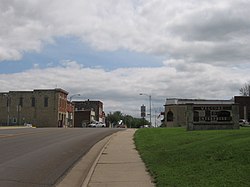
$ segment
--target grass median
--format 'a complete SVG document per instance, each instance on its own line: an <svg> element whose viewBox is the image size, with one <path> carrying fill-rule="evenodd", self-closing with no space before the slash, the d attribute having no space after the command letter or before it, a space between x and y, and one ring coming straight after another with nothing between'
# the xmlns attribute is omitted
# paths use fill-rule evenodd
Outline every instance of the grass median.
<svg viewBox="0 0 250 187"><path fill-rule="evenodd" d="M250 186L250 128L242 128L239 130L221 130L199 131L187 131L182 128L156 128L152 129L140 129L135 132L135 141L136 147L150 172L154 178L157 187L164 187L168 186L177 187L185 187L189 186L202 187L220 187L225 186L232 187L243 187Z"/></svg>

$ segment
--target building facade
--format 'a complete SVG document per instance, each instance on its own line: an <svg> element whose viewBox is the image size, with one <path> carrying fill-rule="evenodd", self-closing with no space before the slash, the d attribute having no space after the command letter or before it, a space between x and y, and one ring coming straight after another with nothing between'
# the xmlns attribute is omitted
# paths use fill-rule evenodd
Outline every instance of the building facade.
<svg viewBox="0 0 250 187"><path fill-rule="evenodd" d="M240 119L244 119L248 121L249 123L250 119L250 96L236 96L234 97L235 103L239 104L239 117Z"/></svg>
<svg viewBox="0 0 250 187"><path fill-rule="evenodd" d="M164 127L185 127L189 130L225 129L235 129L239 128L239 120L238 105L234 104L234 100L213 100L191 99L180 99L172 98L166 100L165 108Z"/></svg>
<svg viewBox="0 0 250 187"><path fill-rule="evenodd" d="M87 100L85 101L73 101L73 103L75 107L75 111L94 111L95 115L94 120L100 122L105 123L105 114L103 110L103 103L100 101L95 101Z"/></svg>
<svg viewBox="0 0 250 187"><path fill-rule="evenodd" d="M65 90L57 88L59 89L45 89L29 91L14 91L4 92L0 93L0 124L5 125L22 125L25 123L30 123L38 127L62 127L67 125L67 119L66 115L71 110L73 110L72 107L68 107L67 101L67 97L68 93Z"/></svg>
<svg viewBox="0 0 250 187"><path fill-rule="evenodd" d="M75 110L74 119L74 127L87 127L91 122L95 121L95 112L92 110L77 110L76 112Z"/></svg>
<svg viewBox="0 0 250 187"><path fill-rule="evenodd" d="M74 104L72 102L68 101L67 102L67 107L66 118L66 122L65 126L68 127L74 127L74 113L75 115L74 108Z"/></svg>

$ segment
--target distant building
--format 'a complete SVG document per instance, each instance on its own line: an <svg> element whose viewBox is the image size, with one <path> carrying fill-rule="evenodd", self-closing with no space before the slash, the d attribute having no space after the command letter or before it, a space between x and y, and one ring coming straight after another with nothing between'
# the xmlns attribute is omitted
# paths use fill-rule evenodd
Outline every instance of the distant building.
<svg viewBox="0 0 250 187"><path fill-rule="evenodd" d="M181 99L171 98L166 100L165 108L164 127L187 127L188 130L216 129L236 129L240 127L238 123L239 119L238 110L238 105L234 104L234 100L213 100L191 99Z"/></svg>
<svg viewBox="0 0 250 187"><path fill-rule="evenodd" d="M73 105L71 105L67 102L67 98L68 92L62 89L42 89L30 91L14 91L4 92L0 93L0 124L5 125L22 125L25 123L30 123L38 127L61 127L73 124Z"/></svg>
<svg viewBox="0 0 250 187"><path fill-rule="evenodd" d="M96 121L105 123L105 114L103 110L103 103L100 101L95 101L88 100L84 101L73 101L73 103L75 106L75 112L80 111L94 111L95 115L94 120Z"/></svg>
<svg viewBox="0 0 250 187"><path fill-rule="evenodd" d="M234 97L235 103L239 104L239 117L240 119L244 119L248 121L250 121L250 96L236 96Z"/></svg>
<svg viewBox="0 0 250 187"><path fill-rule="evenodd" d="M74 127L87 127L91 122L95 121L95 111L91 110L77 110L76 112L75 110L74 119Z"/></svg>
<svg viewBox="0 0 250 187"><path fill-rule="evenodd" d="M66 125L64 126L69 127L74 127L74 104L72 102L68 101L67 100L67 105L66 120Z"/></svg>

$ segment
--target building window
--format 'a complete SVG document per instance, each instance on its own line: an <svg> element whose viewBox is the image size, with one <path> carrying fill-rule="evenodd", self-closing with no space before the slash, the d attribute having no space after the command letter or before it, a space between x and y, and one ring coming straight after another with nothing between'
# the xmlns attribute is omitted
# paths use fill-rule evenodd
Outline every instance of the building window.
<svg viewBox="0 0 250 187"><path fill-rule="evenodd" d="M44 107L48 107L48 97L45 97L44 100Z"/></svg>
<svg viewBox="0 0 250 187"><path fill-rule="evenodd" d="M35 98L33 96L31 99L31 106L34 107L35 107Z"/></svg>
<svg viewBox="0 0 250 187"><path fill-rule="evenodd" d="M23 104L23 98L21 96L19 99L19 106L21 106L22 108Z"/></svg>
<svg viewBox="0 0 250 187"><path fill-rule="evenodd" d="M167 120L168 122L172 122L173 120L173 113L174 112L170 111L167 113Z"/></svg>
<svg viewBox="0 0 250 187"><path fill-rule="evenodd" d="M199 122L199 112L198 111L194 111L193 118L194 123L195 122Z"/></svg>

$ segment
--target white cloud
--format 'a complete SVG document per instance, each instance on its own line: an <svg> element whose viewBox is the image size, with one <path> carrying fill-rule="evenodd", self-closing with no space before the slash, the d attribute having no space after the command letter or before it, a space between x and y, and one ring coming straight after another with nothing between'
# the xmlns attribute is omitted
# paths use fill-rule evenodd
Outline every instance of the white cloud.
<svg viewBox="0 0 250 187"><path fill-rule="evenodd" d="M238 93L239 87L250 79L249 71L250 43L250 1L238 0L205 0L201 1L193 0L184 1L180 0L90 0L73 1L69 0L0 0L0 63L5 63L5 60L19 60L25 52L40 52L45 44L54 42L53 37L68 36L77 37L91 46L96 50L105 50L114 51L118 49L124 49L128 51L147 53L166 57L162 67L154 68L124 68L108 71L98 68L87 68L74 61L63 61L59 67L51 67L51 62L44 62L48 67L42 70L38 66L28 71L12 74L0 74L0 91L17 90L31 90L37 88L53 88L57 86L65 89L72 93L82 93L86 98L104 100L105 108L109 111L123 108L126 113L136 112L142 102L147 103L147 99L137 95L141 92L152 94L152 98L162 106L166 97L201 98L208 98L227 99Z"/></svg>
<svg viewBox="0 0 250 187"><path fill-rule="evenodd" d="M37 68L24 72L12 74L0 74L1 86L0 91L19 90L31 90L35 89L60 87L70 92L70 94L80 93L83 99L94 99L103 100L106 112L120 110L125 113L139 116L139 109L142 104L148 105L148 101L147 97L138 96L140 92L144 93L151 94L154 106L157 107L163 107L166 97L198 98L206 98L229 99L233 96L238 94L238 90L244 83L246 79L250 80L250 76L245 69L231 69L219 68L211 65L199 64L197 69L193 71L188 70L197 65L197 64L191 64L187 66L182 62L175 63L171 62L164 67L154 68L122 68L111 71L106 71L102 69L92 69L83 67L76 62L67 61L67 63L57 67L42 69Z"/></svg>
<svg viewBox="0 0 250 187"><path fill-rule="evenodd" d="M249 16L250 2L239 0L203 1L160 0L122 0L118 1L112 0L103 1L99 0L86 1L56 0L52 1L46 0L41 1L35 0L5 0L0 2L1 11L0 16L0 60L20 59L24 52L33 50L39 52L42 47L44 42L53 42L53 37L67 35L72 35L80 38L96 49L101 50L115 50L121 48L139 52L158 54L168 56L173 59L183 58L187 61L225 65L229 64L246 63L249 58L249 51L250 47L249 36L250 23Z"/></svg>

